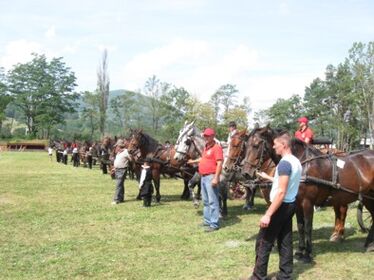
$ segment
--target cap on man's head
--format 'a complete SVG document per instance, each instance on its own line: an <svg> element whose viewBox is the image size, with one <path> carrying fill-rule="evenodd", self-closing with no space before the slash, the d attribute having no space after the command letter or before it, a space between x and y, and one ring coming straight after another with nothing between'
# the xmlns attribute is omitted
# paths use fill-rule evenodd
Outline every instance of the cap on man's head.
<svg viewBox="0 0 374 280"><path fill-rule="evenodd" d="M236 129L236 122L234 121L230 121L228 127L235 127Z"/></svg>
<svg viewBox="0 0 374 280"><path fill-rule="evenodd" d="M308 124L308 118L304 117L300 117L298 120L299 123L303 123Z"/></svg>
<svg viewBox="0 0 374 280"><path fill-rule="evenodd" d="M214 136L215 134L215 133L214 129L210 128L206 128L203 133L204 136Z"/></svg>
<svg viewBox="0 0 374 280"><path fill-rule="evenodd" d="M118 139L115 145L113 146L125 147L125 144L123 140L122 139Z"/></svg>
<svg viewBox="0 0 374 280"><path fill-rule="evenodd" d="M150 164L152 162L151 158L147 157L144 159L144 162Z"/></svg>

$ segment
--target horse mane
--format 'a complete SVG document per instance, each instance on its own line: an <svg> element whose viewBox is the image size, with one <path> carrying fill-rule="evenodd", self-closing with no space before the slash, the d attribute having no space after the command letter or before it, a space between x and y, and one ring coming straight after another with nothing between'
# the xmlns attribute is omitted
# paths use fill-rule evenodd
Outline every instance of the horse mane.
<svg viewBox="0 0 374 280"><path fill-rule="evenodd" d="M138 135L143 138L146 144L145 147L147 147L148 152L153 152L157 150L160 146L160 143L155 139L148 134L140 130L140 131L137 132L137 136Z"/></svg>
<svg viewBox="0 0 374 280"><path fill-rule="evenodd" d="M322 152L312 145L310 145L304 142L303 141L296 138L292 138L291 141L291 149L293 154L295 154L297 150L296 149L301 146L303 150L308 150L308 152L310 152L314 155L321 155L322 153Z"/></svg>

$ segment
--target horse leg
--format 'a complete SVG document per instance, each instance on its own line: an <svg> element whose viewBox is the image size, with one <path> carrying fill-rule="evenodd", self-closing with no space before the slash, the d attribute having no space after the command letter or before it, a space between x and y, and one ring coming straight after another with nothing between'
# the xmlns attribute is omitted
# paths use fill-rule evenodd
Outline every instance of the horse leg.
<svg viewBox="0 0 374 280"><path fill-rule="evenodd" d="M334 207L335 217L335 227L333 232L330 238L330 241L335 242L339 242L343 240L344 238L344 228L348 207L347 205L336 205L335 203Z"/></svg>
<svg viewBox="0 0 374 280"><path fill-rule="evenodd" d="M373 252L374 250L374 223L372 223L367 237L365 241L365 244L366 252ZM365 199L364 199L363 203L367 210L370 212L372 219L374 219L374 204L373 200Z"/></svg>
<svg viewBox="0 0 374 280"><path fill-rule="evenodd" d="M306 246L305 245L305 228L304 217L303 212L301 207L297 207L296 209L296 213L297 223L298 233L299 239L298 248L295 253L295 258L298 259L302 259L304 255Z"/></svg>
<svg viewBox="0 0 374 280"><path fill-rule="evenodd" d="M252 188L251 186L247 186L245 187L246 191L246 194L245 203L243 207L243 210L252 210L253 203L252 200L254 196L254 194L252 190Z"/></svg>
<svg viewBox="0 0 374 280"><path fill-rule="evenodd" d="M302 259L303 263L311 263L312 261L312 234L313 224L314 206L310 203L305 203L304 208L304 213L305 233L305 253Z"/></svg>
<svg viewBox="0 0 374 280"><path fill-rule="evenodd" d="M220 182L218 186L219 188L219 193L220 207L222 203L221 212L222 218L228 217L227 216L227 190L226 185L227 185L225 181L224 182Z"/></svg>
<svg viewBox="0 0 374 280"><path fill-rule="evenodd" d="M182 200L188 200L190 197L190 193L188 185L189 180L187 179L183 179L184 181L184 187L181 197Z"/></svg>
<svg viewBox="0 0 374 280"><path fill-rule="evenodd" d="M161 199L160 190L160 173L156 171L160 171L155 169L154 170L153 175L153 179L156 191L156 202L159 203Z"/></svg>
<svg viewBox="0 0 374 280"><path fill-rule="evenodd" d="M200 180L197 185L198 188L197 189L196 199L199 200L201 200L201 187Z"/></svg>

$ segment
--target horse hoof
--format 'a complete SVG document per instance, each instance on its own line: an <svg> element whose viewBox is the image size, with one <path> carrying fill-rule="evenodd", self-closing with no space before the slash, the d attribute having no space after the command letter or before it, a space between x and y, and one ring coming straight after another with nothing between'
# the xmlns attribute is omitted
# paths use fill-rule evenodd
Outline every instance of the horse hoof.
<svg viewBox="0 0 374 280"><path fill-rule="evenodd" d="M296 258L294 259L301 260L304 256L305 255L301 252L295 252L294 257Z"/></svg>
<svg viewBox="0 0 374 280"><path fill-rule="evenodd" d="M368 245L366 248L366 252L374 252L374 242L372 242L369 244Z"/></svg>
<svg viewBox="0 0 374 280"><path fill-rule="evenodd" d="M344 236L342 235L340 235L336 233L332 234L330 238L330 242L334 242L338 243L343 241L344 240Z"/></svg>
<svg viewBox="0 0 374 280"><path fill-rule="evenodd" d="M312 257L308 255L305 255L299 260L306 264L311 263L312 263Z"/></svg>
<svg viewBox="0 0 374 280"><path fill-rule="evenodd" d="M197 209L199 208L199 204L198 203L194 203L194 208Z"/></svg>
<svg viewBox="0 0 374 280"><path fill-rule="evenodd" d="M254 210L255 208L252 206L248 205L244 205L243 208L243 210L250 211Z"/></svg>

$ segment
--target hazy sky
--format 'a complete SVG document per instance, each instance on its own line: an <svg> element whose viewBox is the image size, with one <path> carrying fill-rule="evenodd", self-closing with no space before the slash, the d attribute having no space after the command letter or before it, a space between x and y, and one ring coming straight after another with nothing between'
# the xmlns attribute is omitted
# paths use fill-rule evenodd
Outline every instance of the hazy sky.
<svg viewBox="0 0 374 280"><path fill-rule="evenodd" d="M316 77L323 77L326 65L342 63L354 41L360 41L366 43L374 40L374 0L358 0L270 1L234 0L229 1L211 0L135 0L131 1L109 0L104 1L86 0L43 1L39 0L0 0L0 66L8 70L16 63L29 61L31 52L43 53L50 57L63 57L66 64L77 74L78 90L94 90L96 86L96 73L104 48L108 49L111 89L142 89L147 78L154 74L162 81L184 88L204 101L222 85L229 83L237 85L241 96L249 96L254 111L271 106L280 97L288 98L293 94L303 94L305 88Z"/></svg>

